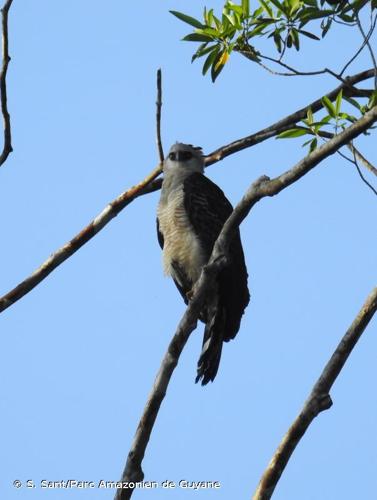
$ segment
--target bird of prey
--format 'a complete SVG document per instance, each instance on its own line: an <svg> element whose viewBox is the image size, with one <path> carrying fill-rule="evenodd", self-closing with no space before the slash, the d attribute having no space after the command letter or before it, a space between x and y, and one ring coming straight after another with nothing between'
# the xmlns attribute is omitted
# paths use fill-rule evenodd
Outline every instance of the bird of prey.
<svg viewBox="0 0 377 500"><path fill-rule="evenodd" d="M193 286L199 277L203 266L208 262L215 242L226 220L232 212L232 206L220 188L204 175L204 160L201 148L177 142L171 148L163 166L163 183L157 211L157 231L159 244L163 250L163 263L164 273L172 277L186 304L188 303ZM218 274L214 292L207 298L199 317L205 324L202 351L198 362L196 382L201 381L202 386L214 380L218 370L223 343L233 339L239 330L241 318L250 299L247 284L247 273L239 230L237 230L230 245L227 265Z"/></svg>

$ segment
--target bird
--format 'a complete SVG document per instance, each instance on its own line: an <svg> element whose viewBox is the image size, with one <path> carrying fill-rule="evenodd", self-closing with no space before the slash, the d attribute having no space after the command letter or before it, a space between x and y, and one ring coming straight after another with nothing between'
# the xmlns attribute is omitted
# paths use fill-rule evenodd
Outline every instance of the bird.
<svg viewBox="0 0 377 500"><path fill-rule="evenodd" d="M203 266L207 264L212 252L214 244L233 208L221 189L204 174L204 159L202 148L177 142L171 148L163 163L163 179L160 198L157 209L157 231L158 241L162 250L163 269L165 275L171 276L186 304L188 304L195 284L199 278ZM227 263L217 275L213 293L209 294L200 312L199 318L205 325L201 354L197 366L197 375L195 381L205 385L215 379L219 366L223 342L227 342L235 337L240 327L241 318L249 302L248 275L238 227L229 246Z"/></svg>

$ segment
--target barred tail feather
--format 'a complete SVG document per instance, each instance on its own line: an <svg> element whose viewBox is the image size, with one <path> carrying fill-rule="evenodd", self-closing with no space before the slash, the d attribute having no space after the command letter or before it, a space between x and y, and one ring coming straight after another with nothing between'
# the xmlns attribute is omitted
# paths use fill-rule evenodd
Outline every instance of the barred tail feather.
<svg viewBox="0 0 377 500"><path fill-rule="evenodd" d="M218 370L221 357L224 333L225 319L225 312L223 308L219 308L212 317L208 318L204 332L202 351L198 363L197 370L196 383L200 381L202 385L206 385L209 382L214 380Z"/></svg>

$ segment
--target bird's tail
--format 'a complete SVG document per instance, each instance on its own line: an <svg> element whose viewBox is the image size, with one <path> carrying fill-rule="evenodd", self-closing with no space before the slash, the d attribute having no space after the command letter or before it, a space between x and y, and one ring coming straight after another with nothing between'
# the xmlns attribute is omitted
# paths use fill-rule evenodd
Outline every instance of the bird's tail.
<svg viewBox="0 0 377 500"><path fill-rule="evenodd" d="M224 309L219 307L207 320L204 332L202 351L198 363L197 370L196 383L200 381L202 385L206 385L209 381L213 381L216 376L220 362L223 340L223 331L225 326Z"/></svg>

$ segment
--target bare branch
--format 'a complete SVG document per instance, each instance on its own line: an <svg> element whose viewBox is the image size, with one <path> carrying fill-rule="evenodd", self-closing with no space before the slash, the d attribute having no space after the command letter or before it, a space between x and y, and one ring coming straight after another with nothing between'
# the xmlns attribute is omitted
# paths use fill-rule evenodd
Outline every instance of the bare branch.
<svg viewBox="0 0 377 500"><path fill-rule="evenodd" d="M147 185L161 173L161 166L159 165L142 181L133 187L127 190L106 206L103 211L72 239L55 252L37 269L32 274L4 296L0 298L0 312L2 312L29 292L51 273L57 267L66 260L94 236L112 219L126 206L137 197L153 190Z"/></svg>
<svg viewBox="0 0 377 500"><path fill-rule="evenodd" d="M329 392L356 344L370 321L377 310L377 288L374 288L351 325L341 340L336 349L313 388L309 397L305 403L303 408L285 435L267 467L253 496L253 500L266 500L270 499L277 484L290 458L299 442L314 419L321 412L328 409L332 406L332 402Z"/></svg>
<svg viewBox="0 0 377 500"><path fill-rule="evenodd" d="M161 116L162 98L161 69L158 69L157 74L157 90L156 113L156 137L160 163L163 163L164 159L164 155L161 137Z"/></svg>
<svg viewBox="0 0 377 500"><path fill-rule="evenodd" d="M0 84L1 106L1 112L3 117L4 127L4 141L2 153L0 155L0 166L4 164L10 153L13 151L11 141L11 132L10 117L7 106L7 92L6 79L8 67L10 61L8 37L8 16L9 10L12 4L13 0L7 0L4 4L1 10L2 36L2 64L0 74Z"/></svg>
<svg viewBox="0 0 377 500"><path fill-rule="evenodd" d="M29 292L51 273L54 269L71 256L88 241L125 207L139 196L158 190L161 186L161 179L155 179L161 172L160 164L140 183L124 192L117 198L106 206L104 210L87 226L71 240L56 251L37 269L27 278L13 289L0 298L0 313L13 304ZM264 141L290 128L301 119L305 118L309 107L315 112L322 108L323 104L321 98L270 126L258 132L233 142L218 149L208 155L205 159L206 166L212 165L230 155ZM374 70L370 69L347 78L347 84L342 84L326 95L333 100L338 94L340 89L344 89L344 95L356 95L358 90L351 86L374 76Z"/></svg>
<svg viewBox="0 0 377 500"><path fill-rule="evenodd" d="M172 375L186 342L197 323L197 319L205 299L209 292L216 275L226 262L229 244L236 229L246 217L254 205L263 198L275 195L301 178L327 157L336 152L342 145L346 144L377 120L377 105L347 129L311 153L292 168L274 179L264 176L255 181L227 220L214 246L212 254L208 264L204 268L194 290L193 296L181 320L165 355L138 425L137 430L127 460L121 481L126 483L142 481L144 476L141 465L160 406L164 398ZM115 498L117 500L127 500L132 496L133 487L118 489Z"/></svg>

